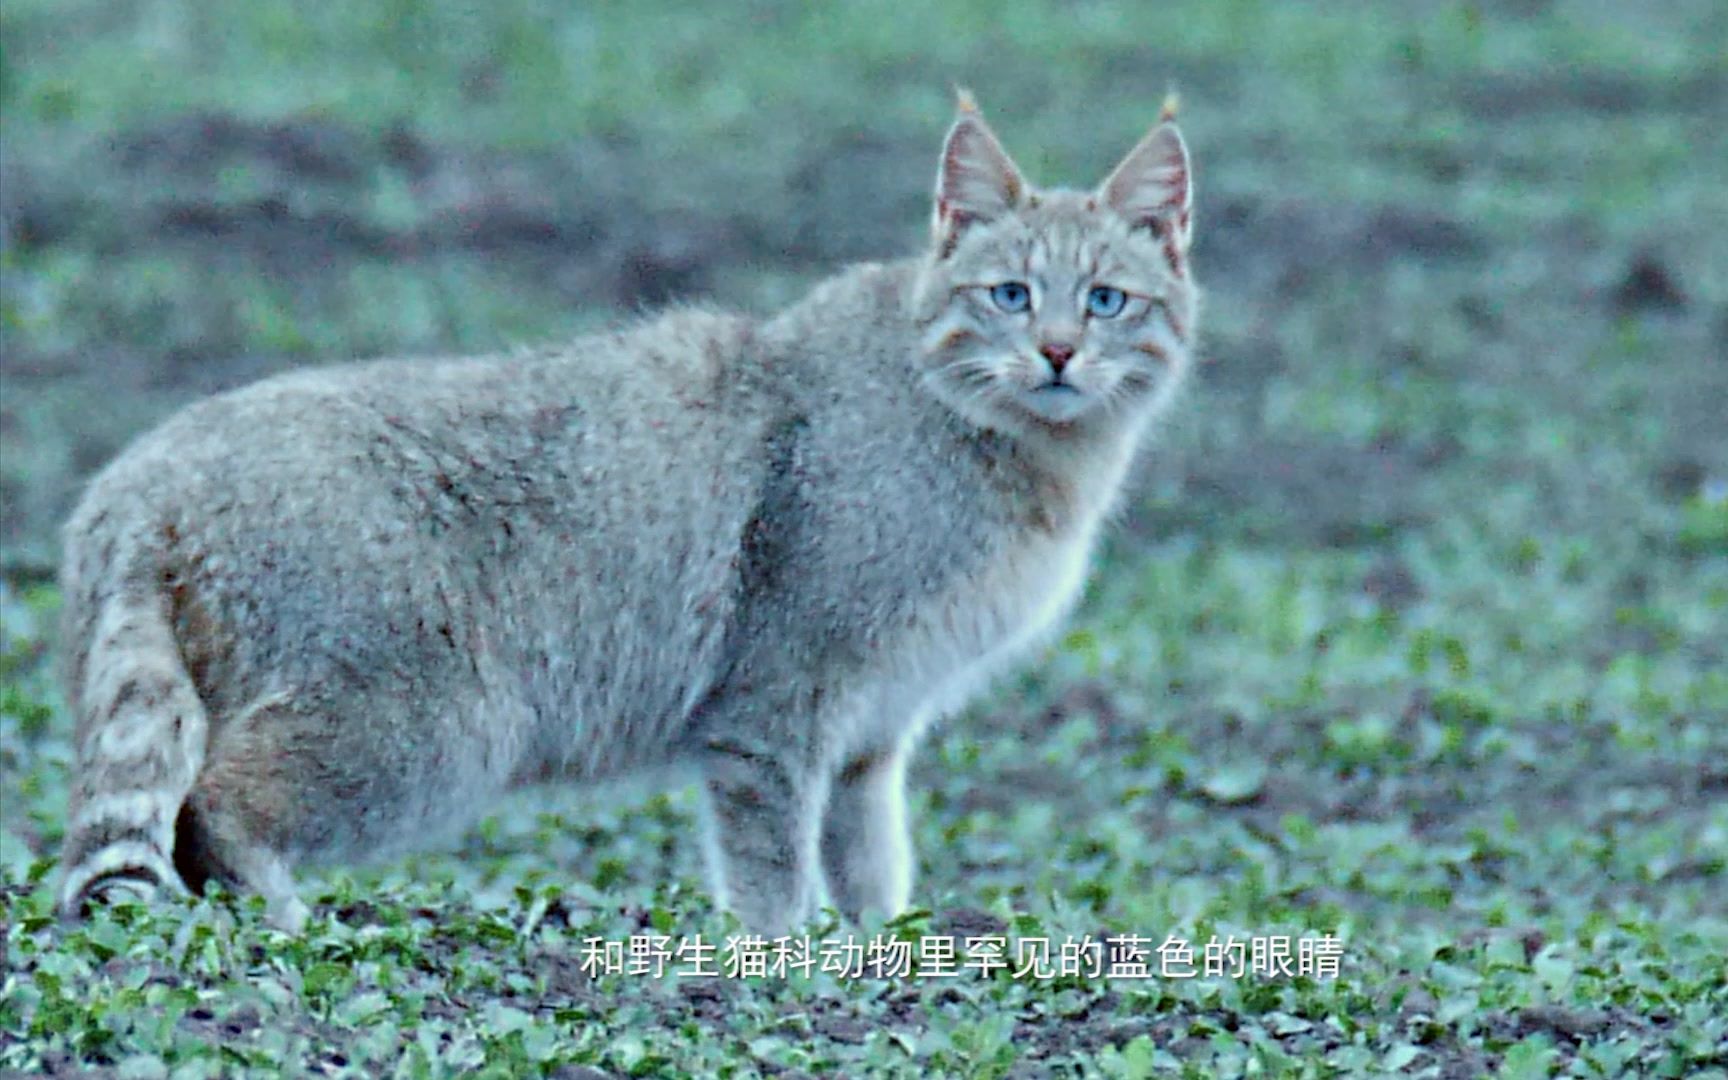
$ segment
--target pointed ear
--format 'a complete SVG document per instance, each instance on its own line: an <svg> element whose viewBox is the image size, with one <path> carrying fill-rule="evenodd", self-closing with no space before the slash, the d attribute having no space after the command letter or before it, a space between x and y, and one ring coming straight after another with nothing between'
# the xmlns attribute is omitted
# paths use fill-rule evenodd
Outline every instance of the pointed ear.
<svg viewBox="0 0 1728 1080"><path fill-rule="evenodd" d="M960 233L971 224L992 220L1017 208L1026 189L1020 173L982 117L970 95L963 90L959 92L959 113L945 141L937 180L933 235L943 254L951 250Z"/></svg>
<svg viewBox="0 0 1728 1080"><path fill-rule="evenodd" d="M1161 121L1126 157L1099 188L1100 201L1127 217L1135 227L1146 226L1157 236L1171 242L1180 253L1188 249L1191 232L1192 191L1190 160L1185 143L1175 123L1167 118Z"/></svg>

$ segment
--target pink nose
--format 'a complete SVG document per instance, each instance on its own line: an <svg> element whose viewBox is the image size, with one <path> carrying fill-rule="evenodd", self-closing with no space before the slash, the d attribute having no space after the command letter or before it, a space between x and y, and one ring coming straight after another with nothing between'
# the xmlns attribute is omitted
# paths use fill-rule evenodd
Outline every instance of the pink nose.
<svg viewBox="0 0 1728 1080"><path fill-rule="evenodd" d="M1049 363L1056 374L1060 374L1076 352L1072 345L1064 343L1045 343L1040 346L1040 351Z"/></svg>

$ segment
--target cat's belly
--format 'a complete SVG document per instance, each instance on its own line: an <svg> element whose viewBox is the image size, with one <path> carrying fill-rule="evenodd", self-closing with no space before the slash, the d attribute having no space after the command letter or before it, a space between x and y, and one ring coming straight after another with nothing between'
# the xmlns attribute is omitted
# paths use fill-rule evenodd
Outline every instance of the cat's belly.
<svg viewBox="0 0 1728 1080"><path fill-rule="evenodd" d="M716 557L711 572L688 580L660 580L657 588L628 590L628 595L597 605L591 593L578 617L548 615L539 631L516 642L508 677L510 693L533 714L532 735L512 780L519 783L558 778L600 778L662 767L673 759L676 735L699 700L710 690L720 662L732 600L722 584L723 566Z"/></svg>

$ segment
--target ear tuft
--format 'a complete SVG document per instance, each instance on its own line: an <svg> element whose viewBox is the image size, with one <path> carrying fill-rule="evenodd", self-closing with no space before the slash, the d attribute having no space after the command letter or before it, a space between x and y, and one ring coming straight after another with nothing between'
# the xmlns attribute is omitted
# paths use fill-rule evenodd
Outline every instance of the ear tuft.
<svg viewBox="0 0 1728 1080"><path fill-rule="evenodd" d="M960 233L971 224L993 220L1016 209L1027 190L1021 175L987 124L969 92L957 88L957 117L945 140L937 179L934 222L934 237L944 255L951 250Z"/></svg>
<svg viewBox="0 0 1728 1080"><path fill-rule="evenodd" d="M1178 254L1187 251L1191 235L1192 177L1188 151L1178 128L1167 112L1174 110L1174 101L1167 99L1165 106L1167 113L1146 137L1132 150L1099 188L1099 200L1127 218L1134 227L1146 227L1173 244Z"/></svg>

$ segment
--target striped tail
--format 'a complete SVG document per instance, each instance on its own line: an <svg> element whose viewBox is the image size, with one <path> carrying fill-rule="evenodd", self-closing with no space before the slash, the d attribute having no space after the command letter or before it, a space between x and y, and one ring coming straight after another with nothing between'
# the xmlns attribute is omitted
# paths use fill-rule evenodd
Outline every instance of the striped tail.
<svg viewBox="0 0 1728 1080"><path fill-rule="evenodd" d="M175 826L179 810L202 768L207 744L207 715L181 657L164 598L148 585L132 580L83 611L82 626L69 622L68 655L82 658L69 672L68 694L77 715L77 746L69 822L62 850L61 917L77 919L87 903L123 891L150 900L161 888L180 893L186 890L173 862Z"/></svg>

